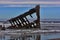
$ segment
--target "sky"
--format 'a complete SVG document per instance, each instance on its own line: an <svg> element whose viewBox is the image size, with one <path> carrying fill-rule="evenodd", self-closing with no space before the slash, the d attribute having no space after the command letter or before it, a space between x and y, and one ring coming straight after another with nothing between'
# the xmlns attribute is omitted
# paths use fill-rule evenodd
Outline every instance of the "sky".
<svg viewBox="0 0 60 40"><path fill-rule="evenodd" d="M60 19L60 0L0 0L0 20L7 20L11 18L13 18L21 14L27 12L25 11L29 11L32 7L33 8L37 5L39 4L40 6L40 18L45 19L46 18L47 19L51 18L56 19Z"/></svg>
<svg viewBox="0 0 60 40"><path fill-rule="evenodd" d="M41 10L41 16L42 20L43 18L50 19L60 19L60 7L42 7Z"/></svg>

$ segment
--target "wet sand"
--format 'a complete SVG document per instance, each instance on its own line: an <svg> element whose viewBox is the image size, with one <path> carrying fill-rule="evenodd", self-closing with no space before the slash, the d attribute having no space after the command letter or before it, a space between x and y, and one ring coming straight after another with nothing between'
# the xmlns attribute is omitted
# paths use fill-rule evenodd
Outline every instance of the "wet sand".
<svg viewBox="0 0 60 40"><path fill-rule="evenodd" d="M60 40L60 38L56 38L54 39L47 39L50 40Z"/></svg>

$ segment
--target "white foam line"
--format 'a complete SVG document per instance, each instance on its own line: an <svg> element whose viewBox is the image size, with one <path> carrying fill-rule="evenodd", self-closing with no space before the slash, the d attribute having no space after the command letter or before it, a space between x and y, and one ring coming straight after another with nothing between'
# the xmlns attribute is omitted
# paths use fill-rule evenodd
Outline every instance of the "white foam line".
<svg viewBox="0 0 60 40"><path fill-rule="evenodd" d="M24 32L28 33L32 33L41 32L60 32L60 30L27 30L23 31L25 30L21 31L22 30L18 31L20 30L14 30L16 31L13 30L11 31L2 31L0 32L7 33L12 33L23 32L24 34Z"/></svg>

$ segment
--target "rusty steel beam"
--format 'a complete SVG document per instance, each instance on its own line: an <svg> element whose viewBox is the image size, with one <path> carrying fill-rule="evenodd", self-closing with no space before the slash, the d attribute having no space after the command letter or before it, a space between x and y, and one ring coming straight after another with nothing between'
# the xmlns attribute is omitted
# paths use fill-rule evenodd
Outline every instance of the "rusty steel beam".
<svg viewBox="0 0 60 40"><path fill-rule="evenodd" d="M38 5L37 4L36 9L37 21L38 27L40 27L40 6Z"/></svg>

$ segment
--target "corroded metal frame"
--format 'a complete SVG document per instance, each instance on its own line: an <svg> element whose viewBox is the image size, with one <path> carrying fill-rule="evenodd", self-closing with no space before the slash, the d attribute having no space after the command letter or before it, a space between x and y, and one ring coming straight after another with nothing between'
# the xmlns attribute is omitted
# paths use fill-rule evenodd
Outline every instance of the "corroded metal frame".
<svg viewBox="0 0 60 40"><path fill-rule="evenodd" d="M38 5L36 7L29 10L28 12L25 12L24 14L17 16L18 17L12 18L8 20L11 23L11 26L9 28L19 28L20 29L20 28L40 28L40 6ZM29 15L32 17L32 14L36 13L37 19L30 23L29 20L25 17ZM35 26L34 24L36 24ZM25 19L27 19L25 20ZM25 18L25 19L24 18ZM25 24L24 24L25 23ZM32 25L33 25L33 26Z"/></svg>

